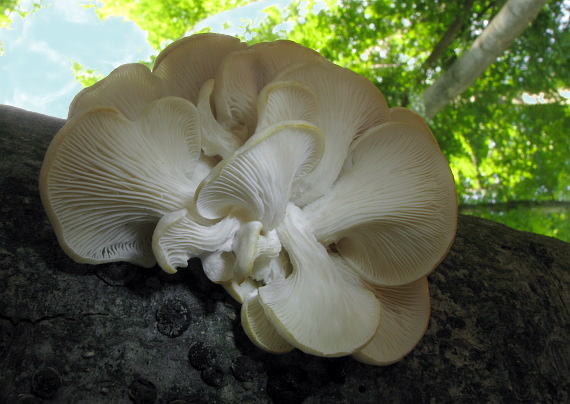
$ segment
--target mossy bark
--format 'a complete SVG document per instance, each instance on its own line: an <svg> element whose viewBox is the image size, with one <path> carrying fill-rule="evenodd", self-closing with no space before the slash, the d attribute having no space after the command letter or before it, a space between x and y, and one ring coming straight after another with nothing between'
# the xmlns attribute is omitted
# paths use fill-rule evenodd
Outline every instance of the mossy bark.
<svg viewBox="0 0 570 404"><path fill-rule="evenodd" d="M60 249L41 205L37 189L38 172L47 146L64 121L2 105L0 109L0 179L1 183L0 272L0 402L33 402L40 399L55 402L178 402L243 403L290 402L388 403L431 402L570 402L570 244L548 237L516 231L494 222L461 215L456 240L446 259L429 278L433 312L428 332L415 350L397 364L376 368L358 363L349 357L336 359L317 358L295 351L278 357L257 350L244 335L239 322L239 307L219 286L211 284L201 273L199 261L192 261L189 269L174 276L165 274L157 268L145 270L124 263L94 266L75 264Z"/></svg>

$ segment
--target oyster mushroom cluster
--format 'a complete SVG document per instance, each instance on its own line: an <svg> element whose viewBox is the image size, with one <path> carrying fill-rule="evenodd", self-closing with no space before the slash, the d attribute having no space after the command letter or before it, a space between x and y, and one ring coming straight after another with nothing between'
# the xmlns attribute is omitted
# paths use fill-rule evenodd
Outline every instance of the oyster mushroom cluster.
<svg viewBox="0 0 570 404"><path fill-rule="evenodd" d="M431 132L420 116L404 108L389 108L382 94L371 82L349 70L336 66L314 51L293 42L279 41L249 46L230 36L202 33L176 41L157 57L153 71L140 64L124 64L93 86L80 92L70 105L69 119L50 144L41 170L40 189L43 204L63 249L75 261L94 264L124 260L146 268L157 264L169 274L186 265L189 258L200 257L207 277L225 288L242 305L241 320L246 333L257 346L269 352L284 353L296 348L311 354L331 357L349 355L365 363L380 365L396 362L414 348L426 330L430 309L427 275L442 261L453 240L456 226L457 204L452 174Z"/></svg>

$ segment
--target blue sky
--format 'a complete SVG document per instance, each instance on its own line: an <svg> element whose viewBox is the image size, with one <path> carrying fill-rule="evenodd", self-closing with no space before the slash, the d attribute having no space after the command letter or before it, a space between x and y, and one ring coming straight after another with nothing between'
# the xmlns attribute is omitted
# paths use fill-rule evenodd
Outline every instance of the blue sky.
<svg viewBox="0 0 570 404"><path fill-rule="evenodd" d="M103 21L98 18L94 9L80 7L89 1L69 0L61 0L47 1L43 4L50 4L23 18L16 14L12 16L13 22L8 29L0 29L0 40L4 52L0 57L0 104L6 104L45 114L63 118L67 116L68 107L74 95L82 89L81 84L76 83L71 62L75 61L90 69L95 69L105 75L121 64L149 59L154 52L147 42L147 34L136 26L133 22L126 22L122 17L112 17ZM291 0L271 0L257 2L233 11L206 20L198 25L197 30L209 25L214 32L222 32L232 35L244 32L240 28L240 20L248 19L257 24L263 19L262 9L274 4L283 5ZM33 1L27 0L20 2L24 9ZM233 20L229 27L224 28L223 22Z"/></svg>
<svg viewBox="0 0 570 404"><path fill-rule="evenodd" d="M75 80L72 68L72 61L76 61L87 67L98 70L106 75L114 68L121 64L148 58L153 51L146 41L146 33L141 30L132 22L126 22L121 18L110 18L101 22L93 9L81 8L76 0L57 0L47 7L41 9L23 19L19 15L15 15L9 29L0 29L0 38L4 51L0 59L0 103L14 106L58 117L66 117L69 104L73 96L83 88Z"/></svg>

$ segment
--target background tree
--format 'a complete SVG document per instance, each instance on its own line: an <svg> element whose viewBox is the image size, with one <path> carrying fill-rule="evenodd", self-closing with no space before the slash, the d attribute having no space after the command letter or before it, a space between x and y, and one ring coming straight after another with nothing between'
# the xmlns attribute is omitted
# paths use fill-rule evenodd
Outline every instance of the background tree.
<svg viewBox="0 0 570 404"><path fill-rule="evenodd" d="M547 0L509 0L494 17L482 33L478 36L469 49L462 54L431 86L426 89L422 95L425 115L430 119L455 97L459 95L475 81L513 42L527 27L535 18ZM426 61L428 65L435 52L432 52ZM442 39L452 31L448 30ZM466 5L471 6L470 0ZM441 40L436 47L442 44Z"/></svg>

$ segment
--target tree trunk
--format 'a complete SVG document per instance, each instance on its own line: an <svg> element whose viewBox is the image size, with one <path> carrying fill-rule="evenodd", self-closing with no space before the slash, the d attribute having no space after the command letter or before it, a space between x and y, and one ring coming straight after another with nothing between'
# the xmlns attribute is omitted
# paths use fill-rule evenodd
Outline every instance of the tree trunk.
<svg viewBox="0 0 570 404"><path fill-rule="evenodd" d="M433 314L427 333L417 347L399 363L386 367L371 367L348 358L319 358L296 351L278 356L259 351L246 337L239 322L239 306L217 285L211 284L202 274L199 261L192 261L189 269L169 276L157 268L143 269L120 263L93 266L74 263L63 253L43 211L37 189L38 174L47 145L64 121L8 107L0 107L0 179L1 183L0 276L0 403L49 402L61 403L183 403L301 403L374 403L538 402L551 403L570 402L570 244L539 235L515 231L494 222L460 215L457 237L447 257L429 278Z"/></svg>
<svg viewBox="0 0 570 404"><path fill-rule="evenodd" d="M426 89L422 96L425 116L432 118L447 104L472 84L513 42L539 13L548 0L509 0L492 20L482 33L474 42L470 49L461 55L448 70L441 75L431 86Z"/></svg>

